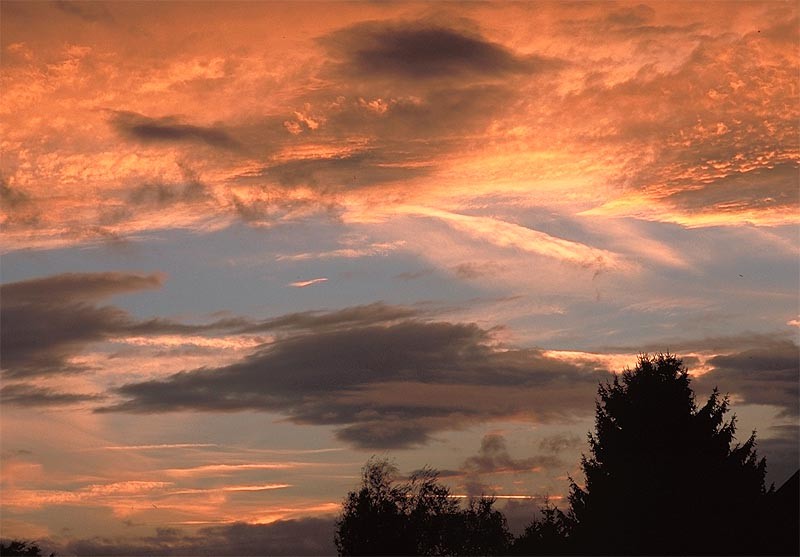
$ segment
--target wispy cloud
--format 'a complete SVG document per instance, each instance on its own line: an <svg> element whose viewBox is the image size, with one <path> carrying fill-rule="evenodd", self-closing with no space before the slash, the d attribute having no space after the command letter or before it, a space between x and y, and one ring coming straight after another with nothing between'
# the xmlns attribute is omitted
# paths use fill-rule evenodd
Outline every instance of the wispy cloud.
<svg viewBox="0 0 800 557"><path fill-rule="evenodd" d="M173 468L162 470L165 475L182 477L187 476L198 476L229 475L244 471L263 470L288 470L317 465L316 463L298 462L270 462L268 463L260 462L258 463L213 464L209 464L186 468Z"/></svg>
<svg viewBox="0 0 800 557"><path fill-rule="evenodd" d="M185 449L206 448L217 447L217 444L201 443L178 443L168 444L163 444L128 445L114 445L101 447L96 450L133 451L140 451L172 449Z"/></svg>
<svg viewBox="0 0 800 557"><path fill-rule="evenodd" d="M327 282L329 278L322 277L316 278L303 281L298 281L292 282L288 285L298 288L303 288Z"/></svg>
<svg viewBox="0 0 800 557"><path fill-rule="evenodd" d="M364 247L350 247L337 249L324 252L308 252L289 255L278 255L275 260L282 261L297 261L316 260L335 259L339 258L350 259L375 256L386 256L391 252L401 248L407 243L401 240L400 241L379 243L374 243Z"/></svg>
<svg viewBox="0 0 800 557"><path fill-rule="evenodd" d="M465 215L427 207L415 206L405 206L394 209L398 212L413 215L438 218L448 223L460 231L480 240L505 248L512 248L586 267L603 269L608 268L623 268L631 266L618 255L603 249L594 248L581 243L555 237L546 233L513 223L490 217Z"/></svg>

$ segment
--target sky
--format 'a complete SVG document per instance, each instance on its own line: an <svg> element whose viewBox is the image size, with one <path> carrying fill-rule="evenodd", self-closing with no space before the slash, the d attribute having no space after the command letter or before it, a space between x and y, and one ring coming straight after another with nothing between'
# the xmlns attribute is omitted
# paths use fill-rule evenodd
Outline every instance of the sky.
<svg viewBox="0 0 800 557"><path fill-rule="evenodd" d="M63 554L330 554L333 519L369 457L390 458L402 475L432 465L455 495L495 494L513 529L521 530L545 496L564 507L569 476L581 480L580 456L588 450L597 386L647 353L670 352L684 359L700 403L716 386L730 397L741 442L756 429L759 454L768 458L768 482L782 483L800 466L799 387L800 32L796 2L239 3L17 2L0 3L0 175L2 363L0 536L36 539Z"/></svg>

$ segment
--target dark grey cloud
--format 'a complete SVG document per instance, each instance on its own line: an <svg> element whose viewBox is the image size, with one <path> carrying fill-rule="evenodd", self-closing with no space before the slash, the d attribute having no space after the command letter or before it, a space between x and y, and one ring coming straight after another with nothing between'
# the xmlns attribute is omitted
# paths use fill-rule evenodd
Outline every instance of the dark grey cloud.
<svg viewBox="0 0 800 557"><path fill-rule="evenodd" d="M415 84L388 91L368 83L326 87L301 100L302 104L318 108L320 125L313 130L309 129L296 136L306 141L328 145L337 150L337 154L323 157L306 157L275 160L254 171L235 177L238 184L262 187L266 184L277 189L276 198L282 199L287 189L305 187L313 189L323 200L335 201L337 193L405 182L428 175L436 170L439 155L468 148L497 117L514 110L520 94L511 84L501 82L480 84L464 83L431 88ZM368 144L351 144L354 138L368 138ZM369 103L380 103L380 109L376 109Z"/></svg>
<svg viewBox="0 0 800 557"><path fill-rule="evenodd" d="M104 396L93 394L67 393L56 391L55 390L22 383L6 384L0 391L0 401L4 404L28 407L37 406L65 406L101 400Z"/></svg>
<svg viewBox="0 0 800 557"><path fill-rule="evenodd" d="M512 472L529 472L536 468L544 467L549 468L558 467L563 465L562 461L551 454L547 454L519 459L513 459L508 451L505 436L498 434L487 434L482 439L480 448L477 454L467 459L464 463L463 468L470 473L488 474Z"/></svg>
<svg viewBox="0 0 800 557"><path fill-rule="evenodd" d="M151 181L145 182L133 188L128 195L128 202L135 205L145 205L162 207L178 203L193 203L211 200L211 195L207 187L200 179L197 173L185 165L180 165L184 180L176 183L169 183L161 181Z"/></svg>
<svg viewBox="0 0 800 557"><path fill-rule="evenodd" d="M208 127L192 125L181 123L177 117L170 116L158 118L152 118L134 112L124 111L114 111L110 121L111 125L119 132L129 138L148 143L163 143L186 142L203 143L213 147L228 149L236 149L240 147L239 143L224 130L217 127Z"/></svg>
<svg viewBox="0 0 800 557"><path fill-rule="evenodd" d="M270 224L286 220L299 220L310 215L323 215L335 220L341 212L342 208L334 197L321 195L315 198L301 199L286 198L284 188L263 186L257 174L250 176L238 177L240 181L253 181L257 184L260 196L267 198L244 199L234 194L230 195L230 200L238 216L247 223L260 223Z"/></svg>
<svg viewBox="0 0 800 557"><path fill-rule="evenodd" d="M518 108L526 99L521 97L517 81L524 81L530 86L532 74L551 75L563 62L535 56L521 56L474 33L427 22L395 22L361 23L332 33L319 40L329 59L318 76L319 86L295 100L295 109L281 124L286 128L281 143L296 144L311 143L335 146L336 155L273 160L254 172L236 177L239 183L288 189L300 187L312 188L324 198L331 199L342 191L407 182L435 171L441 155L469 148L493 122ZM240 212L246 219L255 220L266 211L246 205ZM274 131L274 121L270 121L268 128Z"/></svg>
<svg viewBox="0 0 800 557"><path fill-rule="evenodd" d="M13 209L26 204L30 202L30 197L23 191L16 188L12 188L4 177L0 177L0 200L3 206L6 210L9 208Z"/></svg>
<svg viewBox="0 0 800 557"><path fill-rule="evenodd" d="M700 395L708 394L715 386L724 394L736 395L742 403L763 404L780 407L783 414L792 417L797 416L800 403L800 348L791 333L783 331L769 334L747 332L735 335L688 339L675 339L665 340L660 343L641 346L618 346L601 348L598 352L621 353L656 353L666 350L678 355L688 353L713 354L704 362L711 368L709 372L693 377L692 388ZM685 357L684 362L690 372L701 362L695 357Z"/></svg>
<svg viewBox="0 0 800 557"><path fill-rule="evenodd" d="M286 335L235 364L215 369L200 369L178 373L163 380L134 383L120 387L116 393L124 400L99 411L146 413L177 411L221 411L258 410L283 413L296 423L339 426L338 437L357 446L374 448L405 447L425 443L433 433L488 419L524 414L540 420L558 419L592 412L591 401L599 381L607 376L603 369L573 365L545 357L540 350L499 350L493 346L492 332L470 324L403 319L378 325L356 325L345 328L313 328ZM403 313L383 307L368 307L356 311L398 317Z"/></svg>
<svg viewBox="0 0 800 557"><path fill-rule="evenodd" d="M760 456L767 456L767 483L774 483L776 488L780 487L800 466L800 424L794 423L773 426L765 430L758 431L757 444L757 450Z"/></svg>
<svg viewBox="0 0 800 557"><path fill-rule="evenodd" d="M504 473L527 473L535 471L541 468L558 468L565 465L555 454L542 454L520 459L516 459L511 456L508 450L505 437L499 434L488 434L483 437L478 453L463 462L462 469L466 475L465 486L468 496L479 496L491 493L490 489L483 479L485 475Z"/></svg>
<svg viewBox="0 0 800 557"><path fill-rule="evenodd" d="M606 17L606 21L616 25L627 26L639 26L644 24L651 20L655 14L655 10L649 6L642 4L634 6L630 6L613 10Z"/></svg>
<svg viewBox="0 0 800 557"><path fill-rule="evenodd" d="M515 536L521 535L534 518L541 519L540 507L544 504L542 499L530 499L528 500L508 500L500 509L506 518L509 530Z"/></svg>
<svg viewBox="0 0 800 557"><path fill-rule="evenodd" d="M360 326L389 323L395 321L411 318L420 315L418 310L401 306L389 305L379 302L369 304L349 307L333 311L311 311L288 314L248 325L237 330L241 332L252 332L282 330L299 330L320 332Z"/></svg>
<svg viewBox="0 0 800 557"><path fill-rule="evenodd" d="M36 226L40 221L41 217L39 209L30 196L23 190L17 187L13 187L4 176L0 176L0 210L5 217L4 225L6 229L20 227Z"/></svg>
<svg viewBox="0 0 800 557"><path fill-rule="evenodd" d="M464 279L474 279L484 276L496 274L503 269L503 267L493 262L484 261L486 262L468 262L462 263L453 267L453 270L458 277Z"/></svg>
<svg viewBox="0 0 800 557"><path fill-rule="evenodd" d="M692 352L707 353L721 353L738 351L772 345L775 341L781 344L792 339L791 334L784 331L772 333L765 333L743 332L738 334L728 335L710 336L698 338L668 338L659 342L635 346L629 345L613 345L598 347L596 352L613 353L657 353L667 350L674 354L680 354Z"/></svg>
<svg viewBox="0 0 800 557"><path fill-rule="evenodd" d="M59 11L70 15L89 23L101 22L106 23L114 22L115 20L113 16L105 5L97 2L56 0L53 4Z"/></svg>
<svg viewBox="0 0 800 557"><path fill-rule="evenodd" d="M711 385L717 386L724 392L734 393L743 399L743 403L776 405L782 408L782 413L786 416L797 417L800 413L800 348L795 342L788 340L773 340L769 344L711 358L708 362L713 368L710 372L696 379L695 383L702 388Z"/></svg>
<svg viewBox="0 0 800 557"><path fill-rule="evenodd" d="M702 189L682 189L663 198L668 202L685 209L697 212L722 212L749 209L765 210L797 207L800 202L800 164L792 161L769 167L738 171L708 182Z"/></svg>
<svg viewBox="0 0 800 557"><path fill-rule="evenodd" d="M118 272L101 272L99 273L68 273L4 284L0 285L0 293L5 307L31 303L59 303L96 301L115 295L147 289L156 289L161 287L164 276L157 274L146 275Z"/></svg>
<svg viewBox="0 0 800 557"><path fill-rule="evenodd" d="M455 75L471 74L498 76L516 73L529 73L560 67L560 61L539 56L518 56L501 45L490 42L475 34L422 22L402 23L367 22L358 24L331 34L320 41L342 60L340 71L361 76L418 79L440 79Z"/></svg>
<svg viewBox="0 0 800 557"><path fill-rule="evenodd" d="M131 203L138 205L143 205L166 206L179 202L189 202L198 201L207 198L207 191L204 185L198 182L190 182L183 184L170 184L162 182L145 182L130 192L128 199Z"/></svg>
<svg viewBox="0 0 800 557"><path fill-rule="evenodd" d="M540 441L539 448L544 451L556 454L560 453L566 450L580 447L585 443L585 439L573 434L555 434L544 438Z"/></svg>
<svg viewBox="0 0 800 557"><path fill-rule="evenodd" d="M159 275L108 272L104 273L70 273L0 285L1 298L0 319L3 324L0 335L3 351L2 365L4 377L20 377L34 375L73 372L78 370L67 361L88 344L126 331L135 324L127 313L113 306L97 306L95 302L113 295L160 287L162 279Z"/></svg>
<svg viewBox="0 0 800 557"><path fill-rule="evenodd" d="M260 187L267 183L276 189L276 198L283 198L283 190L301 187L311 188L325 199L333 199L340 192L394 184L428 175L436 169L436 159L438 155L464 148L501 113L513 110L519 93L509 84L503 82L483 84L453 84L439 88L411 85L413 91L382 91L382 87L371 87L368 83L326 87L301 101L321 113L315 116L321 123L314 129L306 129L296 138L332 146L338 151L336 155L275 160L258 169L235 177L238 184ZM368 138L368 144L351 145L354 138ZM301 117L298 121L287 120L298 126L304 121ZM379 103L379 110L369 103Z"/></svg>
<svg viewBox="0 0 800 557"><path fill-rule="evenodd" d="M327 331L349 327L391 322L416 315L415 310L377 303L330 312L301 312L259 321L237 317L224 318L203 324L187 324L165 318L136 319L114 305L100 305L101 301L112 296L159 288L163 280L162 275L113 272L96 273L68 273L0 285L2 304L0 308L3 375L6 379L79 372L85 370L69 362L72 357L79 354L91 343L132 335L143 336L163 334L212 335L224 332L235 334L257 334L261 332L274 332L280 335ZM27 399L32 402L38 399L31 396ZM47 397L38 397L43 403Z"/></svg>
<svg viewBox="0 0 800 557"><path fill-rule="evenodd" d="M390 157L388 152L372 150L338 156L296 159L267 166L259 171L238 177L239 181L244 182L255 179L259 180L266 179L285 187L307 186L319 189L330 189L334 191L360 188L377 184L386 184L421 176L430 172L430 167L412 165L404 166L400 157Z"/></svg>
<svg viewBox="0 0 800 557"><path fill-rule="evenodd" d="M95 556L122 556L141 555L164 556L261 556L265 555L284 556L319 556L336 554L333 543L334 519L310 517L290 520L281 520L267 524L236 523L228 525L203 528L193 535L188 535L174 528L158 528L155 535L141 538L120 538L100 537L73 540L60 546L53 546L59 554ZM50 545L42 544L50 550Z"/></svg>
<svg viewBox="0 0 800 557"><path fill-rule="evenodd" d="M431 275L436 271L432 268L425 268L417 271L413 271L403 272L396 275L393 277L401 280L406 281L416 280Z"/></svg>

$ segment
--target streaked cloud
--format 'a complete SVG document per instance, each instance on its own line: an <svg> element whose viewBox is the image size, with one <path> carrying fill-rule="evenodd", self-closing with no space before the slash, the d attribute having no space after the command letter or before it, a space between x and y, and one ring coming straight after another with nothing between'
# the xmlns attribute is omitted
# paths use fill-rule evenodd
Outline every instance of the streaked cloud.
<svg viewBox="0 0 800 557"><path fill-rule="evenodd" d="M348 247L322 252L308 252L289 255L280 255L275 258L279 261L296 261L317 260L334 259L339 258L350 259L373 256L384 256L395 250L400 249L404 246L406 242L402 241L375 243L371 244L365 247Z"/></svg>
<svg viewBox="0 0 800 557"><path fill-rule="evenodd" d="M399 208L400 212L433 217L441 219L463 232L502 247L509 247L584 266L601 268L621 266L623 262L618 256L605 250L598 249L552 236L548 234L519 225L492 218L451 213L424 207Z"/></svg>
<svg viewBox="0 0 800 557"><path fill-rule="evenodd" d="M166 475L179 477L190 476L229 475L241 471L264 470L283 470L312 465L310 463L290 462L258 462L254 463L216 464L209 464L187 468L175 468L163 470Z"/></svg>
<svg viewBox="0 0 800 557"><path fill-rule="evenodd" d="M303 518L276 521L266 524L235 523L201 528L197 534L188 534L180 530L169 528L160 528L155 535L132 540L123 538L101 537L71 540L61 551L83 555L108 555L114 552L127 555L175 555L198 554L213 546L215 554L236 556L269 554L278 556L309 555L329 555L335 551L333 544L333 518Z"/></svg>
<svg viewBox="0 0 800 557"><path fill-rule="evenodd" d="M201 443L172 443L170 444L160 444L138 445L115 445L102 447L98 450L113 450L128 451L151 450L176 449L184 449L207 448L219 446L217 444Z"/></svg>
<svg viewBox="0 0 800 557"><path fill-rule="evenodd" d="M232 366L179 373L163 380L128 384L119 389L123 402L105 407L102 411L149 413L182 410L225 411L252 409L284 412L298 423L340 425L339 438L359 446L372 447L409 446L426 442L436 431L456 428L480 420L523 415L545 420L579 411L580 403L590 400L597 381L606 375L602 367L590 365L577 366L546 357L538 350L495 348L491 332L470 324L408 320L382 326L355 326L351 328L290 335ZM549 405L547 393L560 395Z"/></svg>
<svg viewBox="0 0 800 557"><path fill-rule="evenodd" d="M291 286L298 288L303 288L327 282L329 278L323 277L319 277L321 278L317 278L301 281L296 281L289 284Z"/></svg>
<svg viewBox="0 0 800 557"><path fill-rule="evenodd" d="M93 274L65 274L2 285L2 319L5 325L2 330L3 366L6 377L23 377L32 375L76 371L68 363L68 358L89 344L111 336L135 329L135 322L123 311L115 307L91 305L92 303L116 294L160 287L162 279L159 275L142 275L119 273L97 273Z"/></svg>

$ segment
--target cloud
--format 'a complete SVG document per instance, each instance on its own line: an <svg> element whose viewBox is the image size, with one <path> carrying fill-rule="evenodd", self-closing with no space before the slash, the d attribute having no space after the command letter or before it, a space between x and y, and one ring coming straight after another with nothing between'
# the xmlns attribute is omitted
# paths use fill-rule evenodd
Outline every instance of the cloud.
<svg viewBox="0 0 800 557"><path fill-rule="evenodd" d="M159 207L165 207L175 203L193 203L211 200L211 194L206 184L200 181L198 175L185 165L180 165L184 180L174 183L170 183L162 181L147 181L131 190L128 196L128 201L135 205L149 205Z"/></svg>
<svg viewBox="0 0 800 557"><path fill-rule="evenodd" d="M172 443L168 444L131 445L114 445L101 447L101 450L112 450L131 451L152 450L179 449L187 449L206 448L217 447L217 444L203 443Z"/></svg>
<svg viewBox="0 0 800 557"><path fill-rule="evenodd" d="M419 279L431 275L436 271L432 268L424 268L417 271L408 271L397 274L394 278L404 281L410 281Z"/></svg>
<svg viewBox="0 0 800 557"><path fill-rule="evenodd" d="M692 376L692 385L696 392L709 392L716 387L723 393L733 394L736 403L772 405L781 408L781 417L795 418L800 412L800 402L797 395L800 388L800 348L791 333L786 330L772 333L756 333L746 332L734 335L687 339L666 338L656 343L650 343L636 347L626 346L607 347L601 350L612 360L625 361L619 357L628 354L628 358L637 353L656 353L667 350L681 357ZM570 361L574 361L575 354L564 352Z"/></svg>
<svg viewBox="0 0 800 557"><path fill-rule="evenodd" d="M422 22L404 23L367 22L358 24L328 35L320 41L342 59L339 71L370 79L386 77L412 79L445 79L451 76L469 74L495 77L510 74L528 73L557 68L561 65L560 61L539 56L519 57L501 45L490 42L477 35Z"/></svg>
<svg viewBox="0 0 800 557"><path fill-rule="evenodd" d="M734 393L743 399L742 403L755 404L768 404L781 407L783 415L794 417L800 416L800 400L797 395L800 388L800 347L793 341L773 340L769 345L736 351L729 354L714 356L707 361L713 369L696 380L697 385L718 385L723 391Z"/></svg>
<svg viewBox="0 0 800 557"><path fill-rule="evenodd" d="M333 311L312 311L293 313L242 326L238 331L244 333L250 333L276 330L316 332L321 332L380 324L387 324L420 315L417 310L401 306L387 304L379 302L349 307Z"/></svg>
<svg viewBox="0 0 800 557"><path fill-rule="evenodd" d="M180 123L179 119L173 116L169 116L158 118L152 118L134 112L122 111L114 111L110 123L119 132L125 136L146 143L173 143L178 142L201 143L214 147L228 149L236 149L240 147L239 143L226 132L220 128L191 125Z"/></svg>
<svg viewBox="0 0 800 557"><path fill-rule="evenodd" d="M60 11L75 17L89 23L95 23L99 22L106 23L112 23L116 21L105 5L88 2L78 2L72 1L58 0L52 4Z"/></svg>
<svg viewBox="0 0 800 557"><path fill-rule="evenodd" d="M492 262L487 261L483 262L467 262L456 265L453 269L457 277L464 279L473 279L497 273L502 267Z"/></svg>
<svg viewBox="0 0 800 557"><path fill-rule="evenodd" d="M636 26L644 24L651 20L655 14L655 10L647 5L639 4L639 5L612 10L605 18L610 23L622 26Z"/></svg>
<svg viewBox="0 0 800 557"><path fill-rule="evenodd" d="M622 81L590 84L563 102L563 118L570 119L569 109L604 114L604 124L586 131L593 139L585 144L612 149L620 166L611 179L618 187L619 195L583 215L625 215L692 226L732 225L747 222L769 225L797 222L798 179L797 161L798 113L792 84L799 66L796 53L786 49L785 22L797 16L789 11L749 33L702 34L695 28L634 27L627 30L642 49L666 48L666 41L673 45L676 39L658 38L658 30L686 35L686 44L693 47L678 65L643 65L636 74ZM585 126L575 121L566 126L577 129Z"/></svg>
<svg viewBox="0 0 800 557"><path fill-rule="evenodd" d="M735 212L743 209L774 210L789 207L796 207L800 198L799 188L787 186L800 186L800 165L795 162L785 162L773 166L748 170L738 170L707 182L702 189L684 189L668 195L664 200L676 207L694 211L704 211Z"/></svg>
<svg viewBox="0 0 800 557"><path fill-rule="evenodd" d="M498 348L492 332L470 324L401 319L378 325L358 325L313 329L286 335L236 363L223 367L180 372L161 380L126 384L116 391L122 400L99 409L104 412L155 413L186 410L219 412L254 410L282 413L296 423L338 426L338 438L357 446L373 448L406 447L426 443L435 432L458 428L470 423L520 416L544 421L591 412L591 400L599 380L606 376L604 369L587 363L575 365L542 356L541 350ZM395 317L388 308L371 308Z"/></svg>
<svg viewBox="0 0 800 557"><path fill-rule="evenodd" d="M629 268L630 264L617 254L581 243L556 237L540 231L493 217L466 215L427 207L411 206L395 207L395 212L441 219L456 229L471 236L504 248L511 248L561 261L599 270L614 268ZM456 268L456 272L461 276L472 278L479 275L469 268L463 269Z"/></svg>
<svg viewBox="0 0 800 557"><path fill-rule="evenodd" d="M279 556L318 556L335 554L333 543L334 523L332 519L311 517L289 520L280 520L267 524L255 524L239 523L201 528L196 535L187 535L174 528L158 528L154 536L139 538L116 538L100 537L73 540L57 548L59 553L67 554L107 556L118 555L190 556L194 555L247 556L272 555Z"/></svg>
<svg viewBox="0 0 800 557"><path fill-rule="evenodd" d="M407 243L401 240L393 242L373 243L362 247L358 246L347 247L323 252L307 252L288 255L277 255L276 261L294 261L317 260L334 259L339 258L350 259L375 256L386 256L390 253L403 247Z"/></svg>
<svg viewBox="0 0 800 557"><path fill-rule="evenodd" d="M775 483L776 488L780 487L798 468L800 461L800 445L798 441L800 437L800 424L796 423L774 425L765 430L758 430L757 447L759 455L767 457L767 483Z"/></svg>
<svg viewBox="0 0 800 557"><path fill-rule="evenodd" d="M539 448L550 453L557 454L565 450L583 446L584 440L573 434L555 434L544 438L540 442Z"/></svg>
<svg viewBox="0 0 800 557"><path fill-rule="evenodd" d="M323 283L328 281L328 279L324 277L319 278L311 279L303 281L296 281L289 284L291 286L298 288L303 288Z"/></svg>
<svg viewBox="0 0 800 557"><path fill-rule="evenodd" d="M155 274L146 275L116 272L104 272L100 273L65 273L36 279L32 279L0 285L4 305L14 306L31 303L63 303L96 301L110 296L143 290L160 288L163 281L163 275Z"/></svg>
<svg viewBox="0 0 800 557"><path fill-rule="evenodd" d="M557 458L551 455L543 455L520 459L514 459L509 454L504 436L499 434L488 434L483 437L478 454L467 459L464 463L464 469L471 473L484 474L515 472L530 472L543 467L554 467L561 466L562 462Z"/></svg>
<svg viewBox="0 0 800 557"><path fill-rule="evenodd" d="M0 200L5 208L9 208L14 209L27 204L30 202L30 197L23 191L11 187L5 178L0 177Z"/></svg>
<svg viewBox="0 0 800 557"><path fill-rule="evenodd" d="M127 313L113 306L98 306L93 303L110 296L160 287L163 277L156 274L146 275L109 272L105 273L70 273L0 285L0 293L3 301L0 313L3 324L1 335L3 350L4 377L21 377L40 374L63 373L78 370L69 361L70 357L80 352L87 344L141 327Z"/></svg>
<svg viewBox="0 0 800 557"><path fill-rule="evenodd" d="M520 93L511 80L523 80L550 73L562 65L560 61L535 55L521 56L474 33L424 22L385 21L356 24L325 35L318 41L330 60L319 69L319 86L294 100L296 108L283 125L291 137L281 139L284 149L276 149L269 163L237 175L236 181L243 184L266 184L286 189L309 188L329 198L344 202L339 196L372 188L393 188L400 197L414 196L417 181L434 173L441 165L440 157L467 148L476 134L481 134L499 118L514 111Z"/></svg>
<svg viewBox="0 0 800 557"><path fill-rule="evenodd" d="M564 466L563 462L555 454L542 454L520 459L513 458L509 453L504 435L492 433L484 436L477 454L466 459L461 468L466 477L465 484L467 495L475 497L491 493L492 489L486 482L486 476L511 473L520 474L535 472L539 472L547 468L555 468Z"/></svg>
<svg viewBox="0 0 800 557"><path fill-rule="evenodd" d="M241 349L249 351L264 342L263 338L236 338L229 335L248 335L271 332L325 331L345 327L389 322L416 314L414 310L377 303L331 312L300 312L260 321L236 317L222 319L204 324L187 324L168 319L137 320L125 311L113 305L98 305L102 300L112 296L159 288L164 280L163 275L113 272L96 273L68 273L0 285L2 329L0 333L3 349L2 367L5 380L81 372L86 368L74 360L92 343L107 341L121 342L136 346L151 345L181 348L186 345L219 349ZM9 401L48 404L78 402L83 395L58 392L20 385L4 392ZM222 338L219 333L229 333Z"/></svg>
<svg viewBox="0 0 800 557"><path fill-rule="evenodd" d="M319 189L336 191L341 190L350 190L378 184L386 184L406 180L429 173L430 167L409 164L404 166L393 153L373 150L319 157L297 158L283 162L277 162L259 171L240 176L238 180L270 180L282 186L291 187L304 186Z"/></svg>
<svg viewBox="0 0 800 557"><path fill-rule="evenodd" d="M38 406L62 406L71 405L104 399L103 395L93 394L69 393L59 392L46 388L39 387L22 383L6 384L0 391L0 400L3 404L27 407Z"/></svg>

